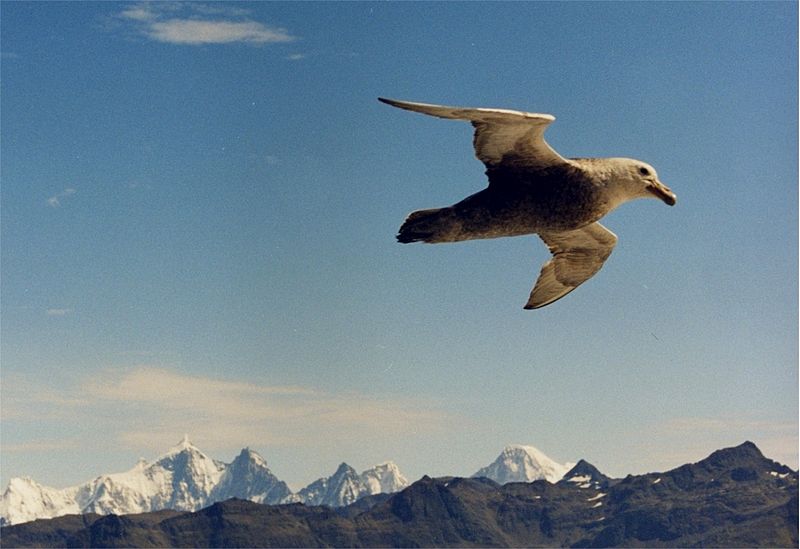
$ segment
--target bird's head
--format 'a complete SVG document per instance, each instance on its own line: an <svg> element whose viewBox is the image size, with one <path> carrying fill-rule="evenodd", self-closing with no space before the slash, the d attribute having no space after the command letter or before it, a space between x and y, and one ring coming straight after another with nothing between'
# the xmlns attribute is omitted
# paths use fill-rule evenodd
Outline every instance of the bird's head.
<svg viewBox="0 0 800 549"><path fill-rule="evenodd" d="M615 183L625 195L621 201L625 201L637 198L657 198L671 206L675 205L677 198L674 192L668 187L659 181L656 171L652 166L642 161L626 158L608 159L613 162L614 168L612 177Z"/></svg>

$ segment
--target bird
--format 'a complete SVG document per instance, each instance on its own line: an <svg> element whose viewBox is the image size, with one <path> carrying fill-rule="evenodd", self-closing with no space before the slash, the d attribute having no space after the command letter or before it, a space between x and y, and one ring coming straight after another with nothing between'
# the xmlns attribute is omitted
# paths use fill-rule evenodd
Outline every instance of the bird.
<svg viewBox="0 0 800 549"><path fill-rule="evenodd" d="M379 101L394 107L441 118L468 121L474 128L473 144L476 157L487 167L488 187L450 206L414 211L407 216L396 237L400 243L422 242L441 243L537 234L553 254L543 267L523 309L537 309L551 304L565 296L597 273L611 254L619 238L598 221L626 201L642 198L656 198L671 206L675 205L677 198L674 192L660 181L655 169L648 163L630 158L564 158L544 140L544 132L555 119L553 115L494 108L465 108L404 101L379 97Z"/></svg>

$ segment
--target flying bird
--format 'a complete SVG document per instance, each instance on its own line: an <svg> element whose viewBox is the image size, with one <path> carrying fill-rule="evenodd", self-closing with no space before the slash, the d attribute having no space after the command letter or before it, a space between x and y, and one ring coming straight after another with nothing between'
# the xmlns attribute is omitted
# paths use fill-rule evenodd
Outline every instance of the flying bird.
<svg viewBox="0 0 800 549"><path fill-rule="evenodd" d="M396 239L402 243L419 242L436 243L538 234L550 250L552 258L545 262L524 309L534 309L546 306L565 296L600 270L617 242L617 236L597 221L623 203L640 198L657 198L671 206L676 203L676 195L660 181L654 168L645 162L628 158L564 158L546 143L543 136L546 129L555 119L552 115L491 108L461 108L378 98L381 102L403 109L442 118L470 121L475 130L473 144L477 158L485 164L489 187L448 207L412 211L401 226Z"/></svg>

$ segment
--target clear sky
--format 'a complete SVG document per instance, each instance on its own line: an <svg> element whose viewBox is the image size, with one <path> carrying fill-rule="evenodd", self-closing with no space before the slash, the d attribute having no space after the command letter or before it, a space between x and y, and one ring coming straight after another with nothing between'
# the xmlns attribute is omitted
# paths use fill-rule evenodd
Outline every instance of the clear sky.
<svg viewBox="0 0 800 549"><path fill-rule="evenodd" d="M471 475L511 443L532 444L561 463L585 458L610 475L659 471L701 459L715 449L752 439L767 456L798 468L798 188L797 3L224 3L2 2L2 483L24 474L58 488L132 467L140 456L152 460L186 434L212 457L230 462L244 445L264 455L274 473L297 488L347 462L360 470L391 458L412 481L424 475ZM399 245L393 237L408 211L448 205L485 187L484 167L472 155L470 125L402 111L377 102L377 96L453 105L506 108L554 114L546 139L564 156L628 156L647 161L679 197L673 209L656 200L629 202L603 220L620 241L602 271L563 300L535 312L522 309L548 250L536 236L438 245Z"/></svg>

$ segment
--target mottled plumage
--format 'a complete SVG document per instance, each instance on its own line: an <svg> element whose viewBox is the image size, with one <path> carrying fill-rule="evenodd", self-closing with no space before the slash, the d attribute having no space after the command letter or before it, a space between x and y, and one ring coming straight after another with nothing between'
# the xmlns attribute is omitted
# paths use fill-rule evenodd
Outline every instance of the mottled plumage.
<svg viewBox="0 0 800 549"><path fill-rule="evenodd" d="M378 98L383 102L393 106L438 117L470 121L475 129L473 143L476 155L485 165L489 184L487 188L451 206L412 212L401 227L396 239L404 243L420 241L434 243L538 234L554 255L543 267L525 308L530 309L542 307L559 299L598 272L616 244L617 236L596 221L621 204L637 198L656 197L671 205L675 205L676 195L660 182L653 167L641 161L625 158L564 158L551 148L543 138L544 131L555 119L552 115L497 109L448 107Z"/></svg>

